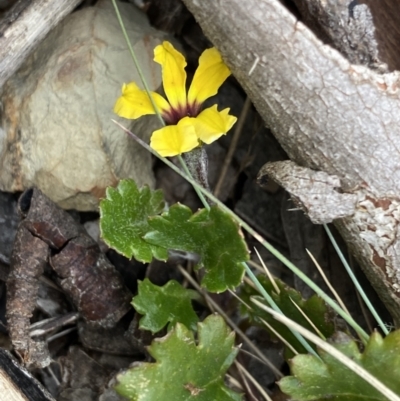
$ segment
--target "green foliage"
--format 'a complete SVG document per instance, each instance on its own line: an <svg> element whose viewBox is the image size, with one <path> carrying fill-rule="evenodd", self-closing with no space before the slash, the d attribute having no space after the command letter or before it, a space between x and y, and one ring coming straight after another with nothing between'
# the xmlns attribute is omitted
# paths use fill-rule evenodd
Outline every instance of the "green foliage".
<svg viewBox="0 0 400 401"><path fill-rule="evenodd" d="M183 324L191 330L195 330L198 318L191 305L191 299L196 297L195 291L183 288L177 281L173 280L170 281L162 287L152 284L147 278L142 282L138 281L138 295L133 298L132 304L137 311L144 316L139 320L140 328L151 331L155 333L159 331L169 322L169 328L179 322Z"/></svg>
<svg viewBox="0 0 400 401"><path fill-rule="evenodd" d="M309 330L315 333L315 330L303 315L293 303L294 301L318 329L326 338L330 337L334 332L333 316L331 311L320 297L314 295L307 300L304 300L299 292L284 283L278 279L274 280L280 290L279 294L277 294L270 280L265 276L260 275L258 278L261 284L274 300L285 316L293 320ZM241 297L252 309L243 311L249 314L250 319L261 327L266 328L261 319L265 320L300 353L307 352L304 348L285 325L277 321L268 313L250 301L250 297L256 296L257 300L268 306L264 298L260 297L258 291L249 285L245 284L242 289ZM288 356L293 356L289 352Z"/></svg>
<svg viewBox="0 0 400 401"><path fill-rule="evenodd" d="M170 333L163 338L154 340L148 349L150 354L157 361L153 363L142 363L117 376L118 383L116 389L121 395L131 400L140 401L168 401L172 400L223 401L241 401L241 396L224 385L224 375L236 356L238 350L234 348L234 333L229 330L221 316L211 315L198 325L198 345L196 345L193 335L185 326L178 323Z"/></svg>
<svg viewBox="0 0 400 401"><path fill-rule="evenodd" d="M344 401L387 400L384 396L363 379L326 352L319 350L322 361L311 355L297 355L290 363L292 375L281 379L279 383L281 390L297 401L313 401L330 399L336 401ZM399 378L400 366L400 331L396 330L384 338L377 332L372 334L362 354L355 340L342 333L335 335L332 345L350 358L369 372L394 392L400 395L400 382Z"/></svg>
<svg viewBox="0 0 400 401"><path fill-rule="evenodd" d="M160 260L166 260L168 256L168 250L178 250L198 253L201 258L201 265L206 269L202 284L206 289L212 292L222 292L229 288L233 289L240 284L244 274L244 269L242 262L247 261L249 257L246 245L239 231L239 227L228 214L222 211L216 206L212 207L210 211L203 209L194 214L185 206L178 204L171 207L169 211L159 216L164 206L163 197L161 191L151 191L146 187L139 190L133 180L122 180L116 189L108 187L106 199L102 200L100 206L101 220L100 224L102 236L108 245L123 255L129 258L133 257L141 262L150 262L153 257Z"/></svg>
<svg viewBox="0 0 400 401"><path fill-rule="evenodd" d="M142 238L149 229L148 220L148 216L160 214L164 207L163 195L161 191L152 191L146 186L139 190L133 180L121 180L116 188L108 187L106 194L106 198L100 202L100 226L102 237L108 245L123 255L128 258L134 258L142 262L150 262L153 257L160 260L166 260L168 256L168 251L164 248L147 242Z"/></svg>
<svg viewBox="0 0 400 401"><path fill-rule="evenodd" d="M210 210L202 209L193 215L189 208L183 205L176 204L160 216L156 216L149 219L149 224L154 231L148 232L144 237L146 241L170 249L193 252L200 254L201 262L205 269L205 275L201 283L209 292L221 292L227 289L233 289L239 285L244 275L244 268L242 263L249 258L246 245L239 232L239 227L228 214L220 210L217 206L213 206Z"/></svg>

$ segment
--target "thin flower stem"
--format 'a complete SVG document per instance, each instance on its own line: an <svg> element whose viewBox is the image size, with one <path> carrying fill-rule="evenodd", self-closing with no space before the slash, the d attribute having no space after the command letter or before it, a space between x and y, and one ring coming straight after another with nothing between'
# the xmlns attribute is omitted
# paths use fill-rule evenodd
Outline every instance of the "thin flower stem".
<svg viewBox="0 0 400 401"><path fill-rule="evenodd" d="M210 206L207 201L203 194L197 187L201 185L200 184L196 185L192 185L202 203L207 210L210 210ZM178 158L182 167L182 168L190 179L196 182L193 177L187 166L186 162L183 159L181 155L179 155ZM182 172L181 175L185 178L187 178L182 175ZM162 159L161 160L165 159L160 157Z"/></svg>
<svg viewBox="0 0 400 401"><path fill-rule="evenodd" d="M146 143L118 122L114 120L111 120L143 147L165 163L173 170L184 178L206 196L216 203L221 209L227 213L242 227L268 250L272 254L309 286L314 291L344 319L359 335L364 344L369 340L369 336L357 323L351 316L340 308L335 301L331 298L291 262L253 229L243 220L235 214L217 198L203 188L195 181L187 175L184 174L181 170L168 160L161 156ZM248 266L244 264L247 272L251 272L252 277L256 278Z"/></svg>
<svg viewBox="0 0 400 401"><path fill-rule="evenodd" d="M347 272L354 285L362 298L367 307L376 320L384 334L387 335L389 334L389 331L377 312L371 303L368 297L365 293L362 287L354 274L353 270L352 270L340 249L328 226L324 223L324 228L331 242L335 249Z"/></svg>
<svg viewBox="0 0 400 401"><path fill-rule="evenodd" d="M268 303L272 309L279 313L283 315L283 313L279 307L268 293L261 284L257 278L247 264L244 261L242 264L246 271L249 276L255 285L256 285L257 289L264 298ZM289 329L295 337L306 350L311 354L315 356L319 359L321 359L315 351L308 343L297 331L293 330L289 327Z"/></svg>
<svg viewBox="0 0 400 401"><path fill-rule="evenodd" d="M279 260L303 281L314 291L356 331L364 343L369 340L369 335L363 330L351 316L347 313L330 297L290 261L263 238L245 222L236 215L235 219L243 228L259 242L273 255ZM224 210L228 209L222 204L224 206Z"/></svg>
<svg viewBox="0 0 400 401"><path fill-rule="evenodd" d="M164 127L165 123L154 100L152 96L145 77L138 61L134 50L131 43L117 5L116 0L112 0L118 21L119 23L125 39L132 58L135 66L137 70L141 81L148 95L154 110L159 120Z"/></svg>
<svg viewBox="0 0 400 401"><path fill-rule="evenodd" d="M183 154L182 157L186 164L194 179L204 188L211 192L208 180L208 158L207 153L204 146L198 146L190 151Z"/></svg>
<svg viewBox="0 0 400 401"><path fill-rule="evenodd" d="M187 170L187 177L175 165L165 158L161 156L142 140L114 120L111 120L115 123L136 140L149 151L164 162L175 171L190 182L197 191L203 198L205 206L209 211L210 207L203 195L204 194L208 195L210 199L216 202L222 208L230 214L233 218L238 219L238 217L233 213L215 197L192 178L189 170L182 159L182 167ZM268 293L262 286L247 264L244 261L242 264L248 274L256 286L260 293L272 308L279 313L283 314L279 307ZM300 334L289 329L300 343L308 352L319 358L319 357L314 350Z"/></svg>
<svg viewBox="0 0 400 401"><path fill-rule="evenodd" d="M203 194L205 194L213 201L218 201L219 205L225 209L232 216L238 217L230 211L231 210L221 203L218 199L213 196L209 196L210 192L193 179L193 177L181 156L178 156L182 166L186 173L186 177L175 165L165 158L160 155L146 143L138 138L132 133L114 120L111 120L121 127L155 156L162 160L175 171L191 183L202 201L204 206L208 210L210 210L210 206L205 198ZM279 307L260 283L247 264L243 262L243 266L250 277L251 278L261 294L272 308L278 312L283 314ZM295 331L289 329L304 348L310 353L319 358L314 350L300 334Z"/></svg>
<svg viewBox="0 0 400 401"><path fill-rule="evenodd" d="M138 61L136 55L129 38L118 7L116 3L116 0L112 0L115 9L116 15L125 39L132 58L135 66L137 70L141 81L147 93L152 104L154 110L163 127L166 125L155 102L153 98L145 77ZM202 203L208 211L210 207L202 192L201 193L198 189L195 185L194 188ZM178 158L181 165L187 176L193 179L193 177L183 159L179 154ZM154 152L151 153L155 154Z"/></svg>

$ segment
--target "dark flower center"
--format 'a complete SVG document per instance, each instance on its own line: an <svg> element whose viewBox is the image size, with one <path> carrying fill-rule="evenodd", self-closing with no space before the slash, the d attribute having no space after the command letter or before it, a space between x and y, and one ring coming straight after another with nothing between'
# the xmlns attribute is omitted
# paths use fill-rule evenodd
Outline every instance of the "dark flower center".
<svg viewBox="0 0 400 401"><path fill-rule="evenodd" d="M167 125L176 125L182 118L187 117L196 117L200 112L201 108L201 104L196 103L182 105L178 108L172 108L167 111L162 113L162 116Z"/></svg>

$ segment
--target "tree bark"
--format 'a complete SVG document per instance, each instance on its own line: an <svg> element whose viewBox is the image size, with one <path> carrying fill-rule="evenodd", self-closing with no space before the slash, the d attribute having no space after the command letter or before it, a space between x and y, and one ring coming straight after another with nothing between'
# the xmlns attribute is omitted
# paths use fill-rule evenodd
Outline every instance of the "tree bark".
<svg viewBox="0 0 400 401"><path fill-rule="evenodd" d="M378 1L372 0L362 0L362 2L368 5L371 10L376 30L376 39L378 43L380 57L384 62L388 64L390 70L400 70L400 53L398 49L400 41L400 3L396 0L382 0Z"/></svg>
<svg viewBox="0 0 400 401"><path fill-rule="evenodd" d="M9 77L16 72L23 62L34 49L53 27L74 9L82 0L20 0L15 4L0 22L0 89Z"/></svg>
<svg viewBox="0 0 400 401"><path fill-rule="evenodd" d="M319 7L326 3L337 6L339 16L338 29L333 35L343 35L342 39L329 41L327 30L317 36L305 25L299 21L277 0L226 0L201 2L197 0L183 0L206 34L221 52L224 59L253 102L265 122L270 128L292 160L301 166L324 172L332 176L332 182L339 178L340 187L330 187L328 192L332 190L352 195L355 199L354 210L347 216L335 215L335 206L328 217L316 219L319 223L333 220L396 322L400 323L400 141L400 117L399 72L389 72L380 59L374 37L374 28L365 5L352 6L351 1L322 2L318 0L307 0L308 5ZM267 172L282 182L283 175L288 174L288 165L283 173L278 167ZM359 37L369 36L359 49L354 49L357 57L352 58L351 50ZM347 43L346 58L331 46L340 48L343 42ZM322 43L320 37L331 44ZM296 180L295 171L290 178ZM313 197L311 186L309 201ZM329 16L333 10L325 10Z"/></svg>

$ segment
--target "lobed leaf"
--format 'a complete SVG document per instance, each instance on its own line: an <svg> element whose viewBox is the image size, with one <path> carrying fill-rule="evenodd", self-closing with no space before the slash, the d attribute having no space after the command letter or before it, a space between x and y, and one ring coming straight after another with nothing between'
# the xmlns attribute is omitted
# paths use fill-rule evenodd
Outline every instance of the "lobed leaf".
<svg viewBox="0 0 400 401"><path fill-rule="evenodd" d="M194 297L194 291L185 288L175 280L170 280L168 283L161 287L153 284L147 279L138 282L138 295L133 298L132 304L137 311L144 316L139 320L140 328L151 331L155 333L161 330L167 323L172 326L179 322L191 330L195 330L198 318L191 305L191 301Z"/></svg>
<svg viewBox="0 0 400 401"><path fill-rule="evenodd" d="M244 273L243 262L249 259L247 247L240 233L238 226L228 214L222 211L216 206L212 206L210 210L202 209L193 215L189 208L177 203L161 216L156 216L149 219L149 224L153 230L145 235L144 239L153 244L165 248L190 252L194 252L200 255L200 264L206 269L201 285L211 292L220 292L237 287L241 283Z"/></svg>
<svg viewBox="0 0 400 401"><path fill-rule="evenodd" d="M160 190L152 191L146 186L138 190L136 183L132 180L121 180L116 188L108 187L106 193L106 198L100 202L100 226L102 237L108 245L123 255L128 258L134 258L142 262L150 262L154 256L157 260L167 260L168 256L168 250L155 244L151 244L143 240L143 236L149 231L148 216L160 214L164 208L163 194Z"/></svg>
<svg viewBox="0 0 400 401"><path fill-rule="evenodd" d="M292 301L294 301L317 328L327 339L334 333L335 327L333 321L333 313L319 296L314 295L307 300L304 300L298 291L288 286L280 280L275 278L274 280L280 290L279 295L275 290L270 280L265 276L259 275L258 279L264 288L274 300L285 316L293 320L314 333L316 331L300 311L295 306ZM240 297L253 309L245 311L253 322L262 327L266 328L261 319L265 320L300 353L307 352L295 337L291 331L283 324L274 319L271 315L250 301L250 297L254 296L261 302L268 306L267 302L260 296L258 291L246 283L242 288ZM294 355L287 350L288 357Z"/></svg>
<svg viewBox="0 0 400 401"><path fill-rule="evenodd" d="M278 383L282 391L287 394L293 399L299 401L313 401L322 400L345 401L349 400L356 401L375 400L383 401L387 399L367 382L332 356L324 351L318 350L322 361L311 355L299 355L293 358L290 363L292 376L285 377ZM400 383L399 379L400 365L400 330L391 333L384 339L377 331L371 335L363 353L361 353L355 340L343 333L337 333L330 342L343 353L364 368L394 392L400 395Z"/></svg>
<svg viewBox="0 0 400 401"><path fill-rule="evenodd" d="M168 401L172 400L191 401L239 401L243 398L224 384L224 375L234 360L238 351L234 346L234 333L229 330L222 317L215 315L210 315L203 322L198 324L198 344L194 341L193 333L183 325L178 323L172 331L162 338L154 340L148 349L151 356L155 359L156 363L142 363L117 376L117 392L130 400L141 401Z"/></svg>

